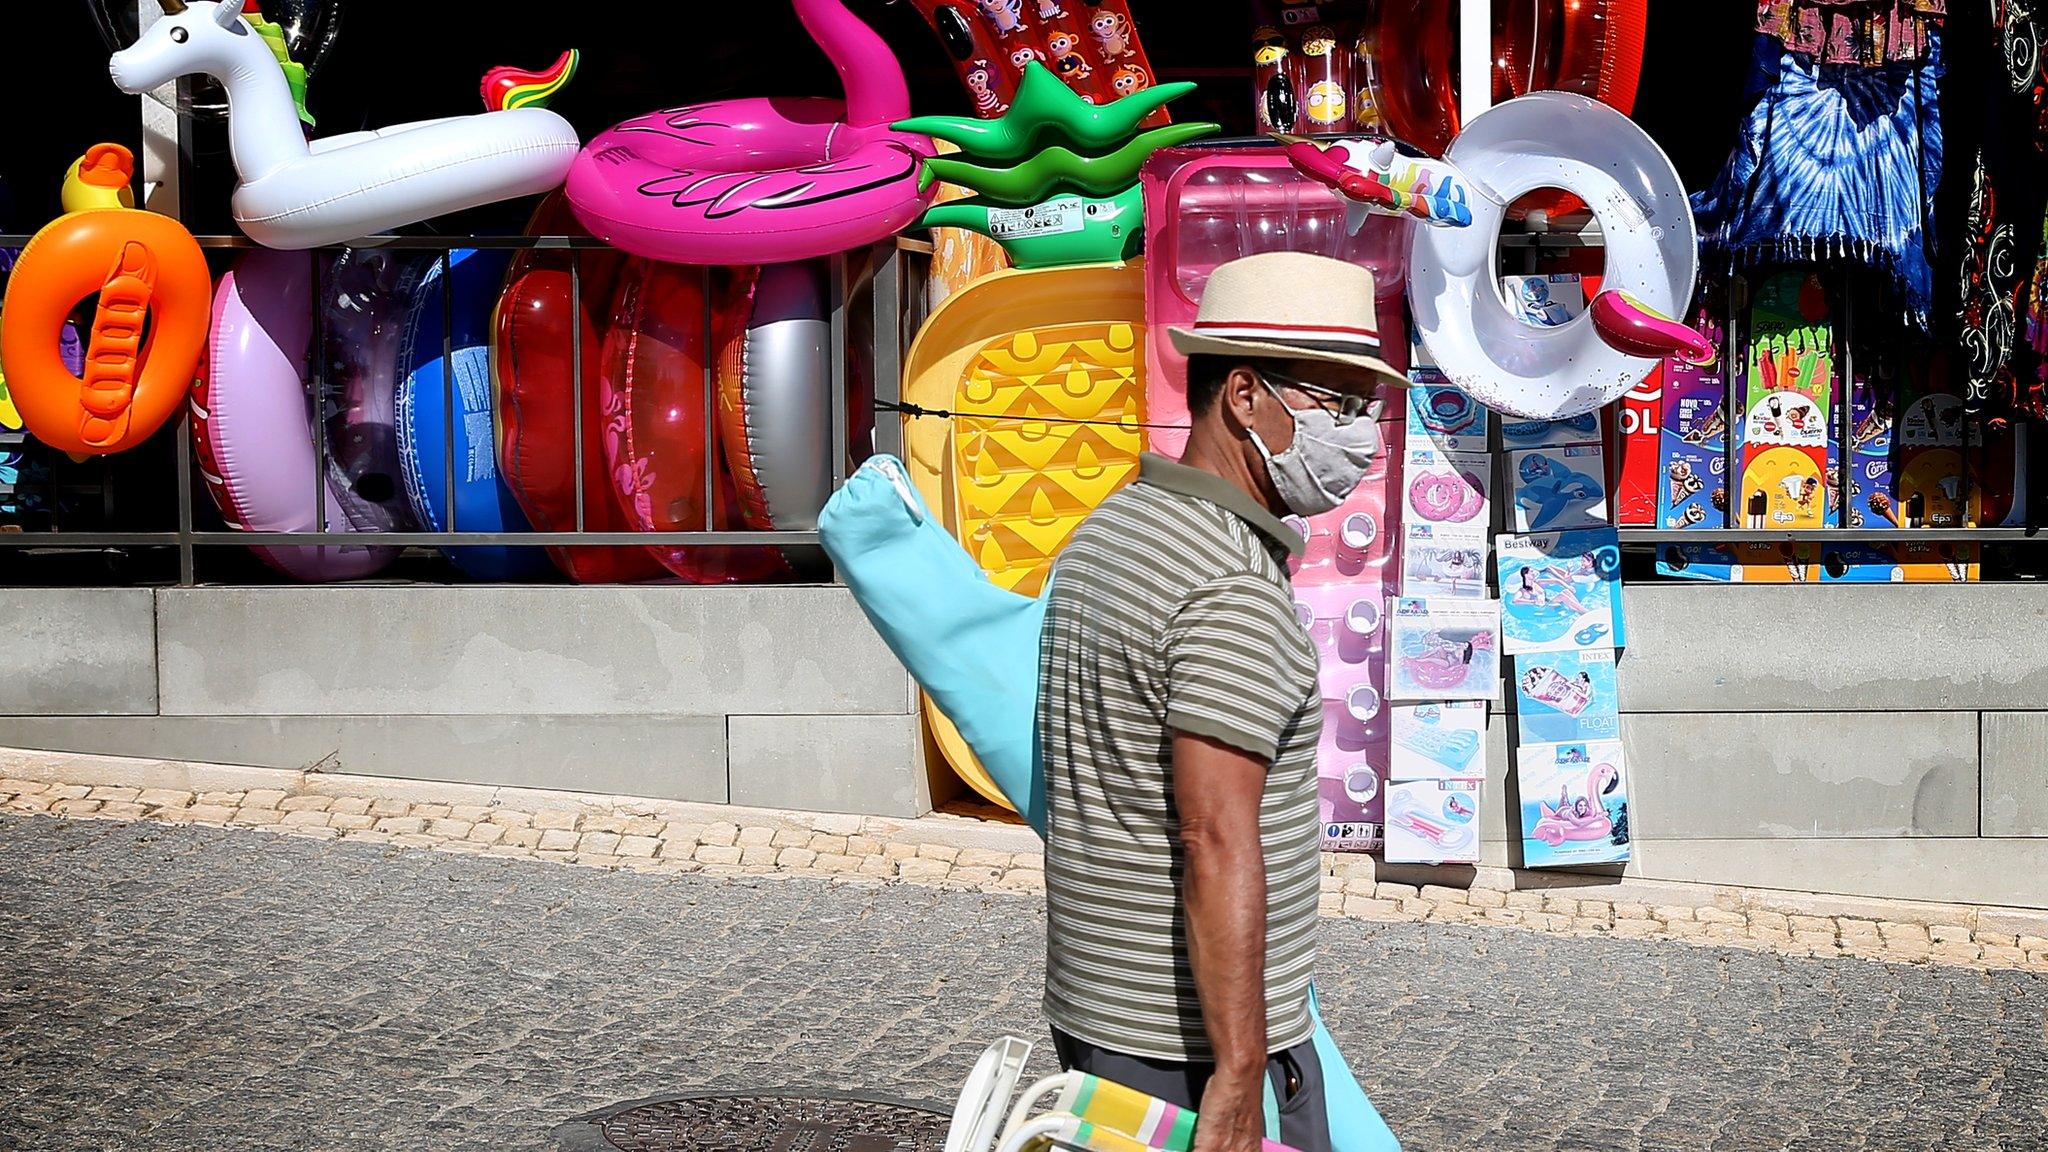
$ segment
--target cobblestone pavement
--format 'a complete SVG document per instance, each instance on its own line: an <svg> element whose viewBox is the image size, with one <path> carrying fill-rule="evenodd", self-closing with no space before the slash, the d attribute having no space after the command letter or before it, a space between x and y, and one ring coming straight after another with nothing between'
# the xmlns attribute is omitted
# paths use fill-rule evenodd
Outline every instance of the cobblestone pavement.
<svg viewBox="0 0 2048 1152"><path fill-rule="evenodd" d="M1042 923L1036 897L840 880L647 874L158 823L0 817L0 1149L549 1149L561 1121L614 1101L691 1088L823 1087L947 1103L975 1053L1002 1031L1044 1039L1037 1003ZM1947 1149L2008 1152L2048 1147L2048 979L2035 974L1821 959L1657 941L1557 937L1509 927L1327 920L1321 982L1331 1025L1375 1100L1411 1149Z"/></svg>
<svg viewBox="0 0 2048 1152"><path fill-rule="evenodd" d="M0 775L0 812L41 813L73 820L112 820L248 828L291 836L675 875L847 878L999 893L1042 893L1043 861L1039 839L1019 824L955 814L914 819L766 810L647 799L229 767L91 766L60 760L29 765L56 777L42 782ZM2048 910L1919 903L1652 881L1578 878L1491 868L1466 869L1463 884L1437 870L1409 868L1386 876L1371 855L1324 853L1320 908L1323 915L1374 921L1509 925L1555 935L1680 940L1814 957L1847 956L2048 972ZM37 756L0 749L0 770L22 755ZM120 783L85 782L110 771Z"/></svg>

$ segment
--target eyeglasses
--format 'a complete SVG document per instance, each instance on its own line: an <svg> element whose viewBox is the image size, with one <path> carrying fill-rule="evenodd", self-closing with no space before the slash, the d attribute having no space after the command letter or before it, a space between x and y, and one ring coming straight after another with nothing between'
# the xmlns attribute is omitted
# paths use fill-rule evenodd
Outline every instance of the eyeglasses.
<svg viewBox="0 0 2048 1152"><path fill-rule="evenodd" d="M1337 405L1332 413L1337 426L1347 426L1369 411L1377 412L1380 402L1375 398L1355 393L1339 391L1271 371L1261 369L1261 376L1269 381L1282 383L1304 392L1326 408L1333 402Z"/></svg>

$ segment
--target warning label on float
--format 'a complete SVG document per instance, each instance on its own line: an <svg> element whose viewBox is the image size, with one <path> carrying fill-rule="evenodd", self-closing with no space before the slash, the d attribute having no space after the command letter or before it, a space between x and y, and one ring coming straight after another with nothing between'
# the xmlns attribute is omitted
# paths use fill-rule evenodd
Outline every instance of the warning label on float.
<svg viewBox="0 0 2048 1152"><path fill-rule="evenodd" d="M1606 206L1612 209L1626 230L1632 231L1643 227L1654 213L1652 208L1623 188L1615 186L1605 198Z"/></svg>
<svg viewBox="0 0 2048 1152"><path fill-rule="evenodd" d="M1079 196L1066 196L1052 199L1036 206L1019 209L989 209L989 235L999 240L1080 232L1085 224L1086 210Z"/></svg>

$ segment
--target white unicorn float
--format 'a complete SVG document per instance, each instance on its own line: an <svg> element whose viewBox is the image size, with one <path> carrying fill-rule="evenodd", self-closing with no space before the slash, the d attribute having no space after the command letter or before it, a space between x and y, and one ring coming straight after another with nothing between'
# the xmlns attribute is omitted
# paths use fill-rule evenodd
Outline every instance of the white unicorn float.
<svg viewBox="0 0 2048 1152"><path fill-rule="evenodd" d="M562 183L581 143L563 117L537 106L504 106L480 114L431 120L307 141L286 76L271 48L243 16L244 0L159 0L165 15L109 62L113 83L127 94L141 94L185 75L206 74L229 92L231 149L239 180L232 202L234 219L252 240L271 248L304 249L346 242L440 215L550 190Z"/></svg>

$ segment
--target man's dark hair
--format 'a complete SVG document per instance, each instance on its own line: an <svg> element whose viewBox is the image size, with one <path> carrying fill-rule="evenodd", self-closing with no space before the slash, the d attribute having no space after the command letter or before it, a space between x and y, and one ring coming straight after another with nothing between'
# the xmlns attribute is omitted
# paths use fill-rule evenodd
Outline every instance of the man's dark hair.
<svg viewBox="0 0 2048 1152"><path fill-rule="evenodd" d="M1214 355L1195 355L1188 358L1186 392L1190 416L1201 417L1215 404L1231 371L1242 365L1257 369L1263 366L1257 358Z"/></svg>

